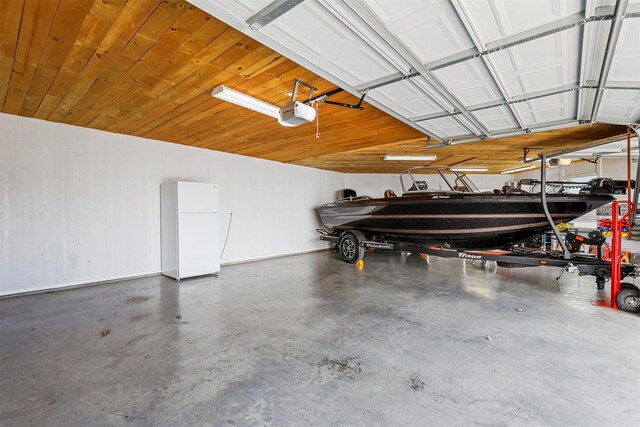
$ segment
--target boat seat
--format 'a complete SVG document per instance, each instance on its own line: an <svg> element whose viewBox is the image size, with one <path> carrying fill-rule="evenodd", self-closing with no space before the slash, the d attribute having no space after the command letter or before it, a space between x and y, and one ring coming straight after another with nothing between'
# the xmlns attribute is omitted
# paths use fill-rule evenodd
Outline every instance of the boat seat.
<svg viewBox="0 0 640 427"><path fill-rule="evenodd" d="M355 190L347 188L339 190L338 195L338 199L344 199L353 198L357 197L357 194Z"/></svg>
<svg viewBox="0 0 640 427"><path fill-rule="evenodd" d="M428 187L426 181L415 181L412 185L408 190L409 191L423 191L428 190Z"/></svg>
<svg viewBox="0 0 640 427"><path fill-rule="evenodd" d="M386 191L385 189L384 196L387 199L398 197L397 196L393 190L389 189L387 189Z"/></svg>
<svg viewBox="0 0 640 427"><path fill-rule="evenodd" d="M503 192L506 194L530 194L530 193L524 190L508 185L506 185L502 187Z"/></svg>

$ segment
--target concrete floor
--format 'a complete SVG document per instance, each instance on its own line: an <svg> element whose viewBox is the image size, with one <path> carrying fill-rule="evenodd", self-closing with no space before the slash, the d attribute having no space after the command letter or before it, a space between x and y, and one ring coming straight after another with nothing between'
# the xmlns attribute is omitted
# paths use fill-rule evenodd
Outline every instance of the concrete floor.
<svg viewBox="0 0 640 427"><path fill-rule="evenodd" d="M334 254L323 252L222 268L222 275L178 282L159 276L74 290L0 300L0 424L5 425L65 425L425 425L640 425L640 316L591 306L590 299L597 295L592 279L564 274L559 293L551 282L558 269L482 269L468 261L433 259L428 263L413 255L404 259L398 254L368 254L363 272L338 260ZM101 329L112 330L105 338L98 335Z"/></svg>

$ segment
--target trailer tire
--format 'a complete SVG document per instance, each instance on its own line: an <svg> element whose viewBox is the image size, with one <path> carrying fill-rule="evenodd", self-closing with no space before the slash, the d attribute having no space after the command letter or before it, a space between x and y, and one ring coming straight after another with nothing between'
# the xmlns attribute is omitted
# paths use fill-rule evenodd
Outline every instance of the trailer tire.
<svg viewBox="0 0 640 427"><path fill-rule="evenodd" d="M349 232L340 237L338 246L338 250L343 261L352 264L363 257L364 253L364 248L361 247L358 239L354 233Z"/></svg>
<svg viewBox="0 0 640 427"><path fill-rule="evenodd" d="M616 300L618 307L624 311L632 313L640 313L640 292L638 289L628 288L623 288L618 294Z"/></svg>

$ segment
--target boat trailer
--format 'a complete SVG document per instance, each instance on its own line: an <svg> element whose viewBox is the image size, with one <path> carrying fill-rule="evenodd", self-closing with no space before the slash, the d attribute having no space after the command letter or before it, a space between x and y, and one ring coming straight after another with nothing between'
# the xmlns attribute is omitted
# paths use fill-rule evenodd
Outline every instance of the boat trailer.
<svg viewBox="0 0 640 427"><path fill-rule="evenodd" d="M517 246L509 249L476 251L468 250L458 250L437 246L429 246L369 238L360 230L345 231L338 235L329 233L321 228L317 230L320 234L320 240L330 242L338 251L344 262L357 263L361 268L364 264L363 258L367 250L379 250L402 251L435 257L483 261L495 261L499 267L511 268L540 266L561 268L565 271L584 276L594 276L599 290L604 289L606 280L610 279L611 291L611 301L595 301L596 305L622 309L627 312L640 313L640 288L631 283L620 281L626 278L639 276L640 272L635 265L621 262L621 245L622 223L631 213L634 208L633 204L625 201L615 201L612 206L613 226L611 261L600 258L603 250L598 250L598 256L579 253L569 253L564 244L562 252L531 249ZM628 204L630 208L626 214L618 219L619 204Z"/></svg>

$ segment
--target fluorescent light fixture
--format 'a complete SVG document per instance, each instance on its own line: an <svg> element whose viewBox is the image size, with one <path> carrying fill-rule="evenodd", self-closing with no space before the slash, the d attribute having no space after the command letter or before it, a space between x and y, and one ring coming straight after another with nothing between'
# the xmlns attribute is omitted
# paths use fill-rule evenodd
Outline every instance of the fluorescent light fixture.
<svg viewBox="0 0 640 427"><path fill-rule="evenodd" d="M450 168L451 171L460 172L486 172L490 169L487 168L479 167L454 167Z"/></svg>
<svg viewBox="0 0 640 427"><path fill-rule="evenodd" d="M536 167L532 165L528 165L530 166L525 166L511 169L500 172L502 174L508 174L522 171L534 169Z"/></svg>
<svg viewBox="0 0 640 427"><path fill-rule="evenodd" d="M211 96L243 107L277 119L280 125L288 127L296 126L283 121L282 121L279 107L268 103L238 91L228 88L223 85L219 85L213 89Z"/></svg>
<svg viewBox="0 0 640 427"><path fill-rule="evenodd" d="M279 120L280 116L280 108L276 106L240 92L226 87L221 84L213 89L211 94L212 96L225 101L230 102L243 107L274 118Z"/></svg>
<svg viewBox="0 0 640 427"><path fill-rule="evenodd" d="M437 159L437 156L431 155L414 155L416 156L410 155L384 155L383 160L390 161L432 161Z"/></svg>

